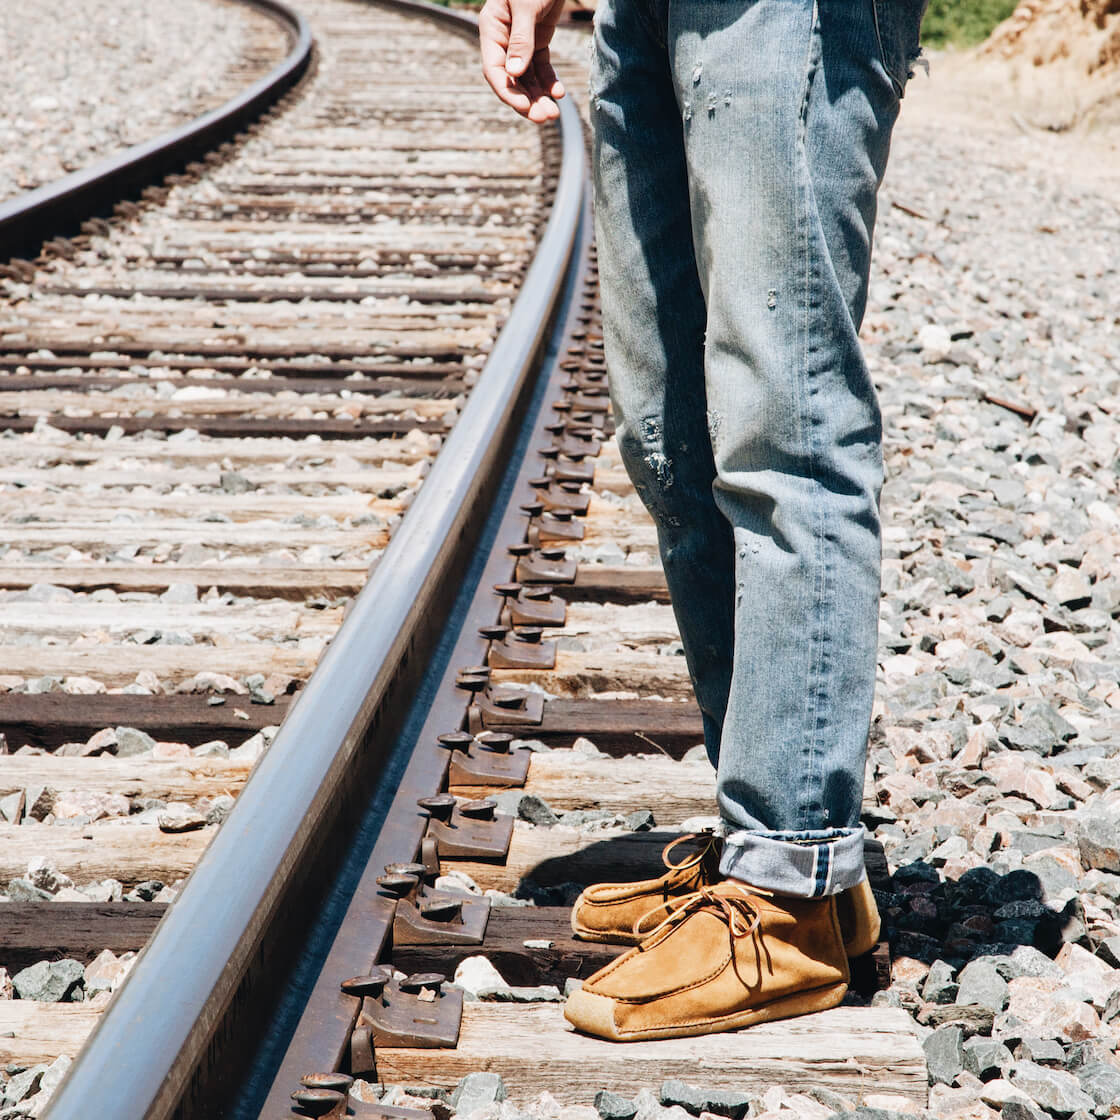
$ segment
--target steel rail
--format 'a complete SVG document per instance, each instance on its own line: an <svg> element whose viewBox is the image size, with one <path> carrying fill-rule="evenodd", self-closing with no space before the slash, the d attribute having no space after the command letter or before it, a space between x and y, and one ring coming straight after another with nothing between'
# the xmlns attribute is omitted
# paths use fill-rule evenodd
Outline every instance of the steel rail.
<svg viewBox="0 0 1120 1120"><path fill-rule="evenodd" d="M300 79L310 63L313 46L311 28L304 17L281 0L240 0L247 5L262 10L283 25L293 42L288 54L272 70L226 102L179 127L0 204L0 262L38 254L45 241L76 232L83 220L109 214L116 203L137 197L142 190L217 148L258 118Z"/></svg>
<svg viewBox="0 0 1120 1120"><path fill-rule="evenodd" d="M519 295L469 398L411 507L237 802L61 1084L48 1110L49 1120L80 1120L108 1114L119 1119L221 1115L219 1101L238 1078L229 1060L252 1045L244 1021L260 1022L275 988L275 962L298 945L339 855L338 832L354 823L373 792L405 709L443 630L442 620L458 586L455 578L473 547L532 390L537 361L565 284L583 213L586 172L581 121L569 98L560 104L561 162L551 213ZM425 14L475 38L476 20L419 0L374 0L390 8Z"/></svg>

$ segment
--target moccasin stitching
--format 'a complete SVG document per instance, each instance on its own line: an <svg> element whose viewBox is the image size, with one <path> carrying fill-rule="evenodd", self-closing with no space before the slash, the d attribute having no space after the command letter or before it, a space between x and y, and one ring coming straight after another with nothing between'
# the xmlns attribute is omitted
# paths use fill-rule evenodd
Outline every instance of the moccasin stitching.
<svg viewBox="0 0 1120 1120"><path fill-rule="evenodd" d="M729 954L711 973L688 984L642 998L633 998L622 996L611 996L607 997L617 1002L635 1006L645 1005L656 1000L686 993L700 987L714 979L727 969L733 958L733 954Z"/></svg>

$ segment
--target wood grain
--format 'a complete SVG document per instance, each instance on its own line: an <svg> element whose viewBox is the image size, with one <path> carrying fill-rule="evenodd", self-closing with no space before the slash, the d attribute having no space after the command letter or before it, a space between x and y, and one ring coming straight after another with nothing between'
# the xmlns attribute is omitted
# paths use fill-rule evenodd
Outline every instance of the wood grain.
<svg viewBox="0 0 1120 1120"><path fill-rule="evenodd" d="M664 1079L676 1078L712 1089L738 1090L761 1095L774 1083L798 1093L823 1087L854 1098L866 1092L895 1093L923 1107L928 1099L925 1059L908 1014L900 1009L841 1008L737 1031L700 1037L621 1044L604 1042L575 1033L563 1019L560 1006L552 1004L522 1006L468 1003L464 1009L459 1045L455 1050L382 1049L377 1052L378 1075L385 1081L453 1087L459 1078L472 1071L499 1072L513 1102L524 1103L547 1089L563 1104L591 1104L596 1090L605 1089L631 1097L643 1087L656 1091Z"/></svg>
<svg viewBox="0 0 1120 1120"><path fill-rule="evenodd" d="M143 881L155 879L168 883L184 877L191 871L216 831L212 825L189 833L165 834L156 825L121 824L108 823L81 828L61 826L0 825L0 878L5 881L25 875L29 862L48 851L52 865L80 885L111 878L118 880L127 888Z"/></svg>
<svg viewBox="0 0 1120 1120"><path fill-rule="evenodd" d="M13 1063L24 1067L37 1063L48 1063L62 1055L75 1056L96 1024L103 1007L83 1003L71 1004L48 1003L26 1000L2 1000L0 1004L0 1064Z"/></svg>

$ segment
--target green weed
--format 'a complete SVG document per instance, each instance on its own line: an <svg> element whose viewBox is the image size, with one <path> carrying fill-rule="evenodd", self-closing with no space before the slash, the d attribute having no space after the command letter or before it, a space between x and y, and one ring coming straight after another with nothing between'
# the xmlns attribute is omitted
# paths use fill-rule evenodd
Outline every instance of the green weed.
<svg viewBox="0 0 1120 1120"><path fill-rule="evenodd" d="M959 46L972 46L984 40L999 22L1007 18L1016 7L1016 0L930 0L922 29L922 41L928 47Z"/></svg>

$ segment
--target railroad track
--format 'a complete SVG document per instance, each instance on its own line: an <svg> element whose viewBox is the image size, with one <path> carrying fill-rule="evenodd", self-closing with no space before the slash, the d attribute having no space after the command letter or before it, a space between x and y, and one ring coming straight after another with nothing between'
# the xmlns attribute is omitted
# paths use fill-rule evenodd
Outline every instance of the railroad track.
<svg viewBox="0 0 1120 1120"><path fill-rule="evenodd" d="M101 751L138 740L128 727L188 745L165 758L66 761L103 783L114 766L148 798L177 797L145 834L126 824L102 866L156 879L136 841L191 850L192 878L167 910L155 901L75 913L59 955L92 954L112 925L120 949L137 949L162 922L52 1103L51 1115L361 1115L427 1120L466 1073L496 1071L518 1099L548 1090L563 1106L697 1072L711 1088L887 1091L924 1104L926 1066L904 1010L864 1006L884 977L885 949L861 962L852 1004L823 1015L714 1038L617 1047L572 1035L560 1018L559 993L620 951L572 940L565 906L583 883L655 872L664 843L707 822L715 789L656 554L655 534L623 472L613 443L575 112L565 105L560 135L545 130L541 166L551 172L564 145L551 220L525 276L550 192L532 161L535 133L490 142L506 156L496 184L470 158L487 140L485 95L472 75L454 90L474 124L449 175L476 176L488 197L440 184L415 133L438 122L434 113L408 113L388 90L361 117L389 153L366 197L360 181L379 161L320 155L343 125L314 99L317 82L344 76L360 8L338 0L307 8L328 32L316 76L281 119L287 131L271 175L253 162L259 135L211 176L177 189L181 235L159 232L157 254L127 236L128 274L78 259L51 269L14 345L28 367L27 410L49 392L61 398L48 427L16 418L66 463L89 463L89 541L113 526L96 497L124 466L159 541L78 558L69 583L58 555L7 587L65 587L67 605L107 589L140 609L129 633L150 634L202 585L226 608L269 597L299 617L282 641L254 605L229 629L254 641L225 641L216 621L208 643L149 642L139 654L168 653L160 688L188 686L159 703L147 696L15 694L26 709L18 734L40 736L56 755L82 755L74 729L88 730ZM195 518L217 498L234 524L301 506L351 519L334 534L317 520L246 535L241 564L183 555L165 515L201 484ZM209 847L207 814L155 767L191 770L196 801L257 763ZM138 310L109 335L91 319L79 353L51 327L89 291L99 314L127 300ZM513 985L499 1002L467 1001L446 979L482 955ZM343 608L386 541L355 522L401 495L415 498L338 632ZM81 416L75 388L149 387L155 377L195 392L175 396L121 393ZM127 445L151 430L191 433L156 467ZM400 67L401 39L425 25L382 10L384 51ZM62 922L67 903L43 902L19 935L34 953L33 922ZM297 658L265 675L247 643ZM70 675L91 677L111 660L96 646ZM434 337L411 302L446 308ZM433 203L448 227L426 242L425 204ZM205 530L210 548L236 550L235 530ZM120 682L150 672L112 651ZM80 1003L65 1008L81 1034L94 1018ZM536 404L529 408L534 357L544 353ZM259 438L278 427L290 437L279 453ZM884 886L886 862L870 848L869 873ZM176 480L163 496L149 483L160 468ZM273 544L289 553L274 572L262 560ZM222 758L215 737L250 739ZM54 513L44 473L35 509ZM466 277L481 291L473 301L452 289ZM33 753L16 765L47 766L61 759ZM424 283L400 275L420 255ZM507 329L490 343L523 279ZM437 439L445 450L418 487ZM42 535L43 551L78 539ZM331 61L331 32L347 43ZM258 376L273 393L246 393Z"/></svg>
<svg viewBox="0 0 1120 1120"><path fill-rule="evenodd" d="M474 47L419 15L342 1L303 4L317 36L314 70L248 133L100 220L6 269L0 320L0 424L8 452L0 485L2 740L3 884L13 883L0 917L0 962L10 976L45 958L87 962L102 950L137 950L210 841L392 536L469 397L534 255L555 185L556 135L511 122L476 85ZM0 1000L3 1061L24 1065L75 1051L105 1003L106 992L83 1003ZM259 82L224 116L227 135L264 96ZM311 38L297 23L293 54L273 77L288 85ZM432 44L443 50L439 76L427 73ZM35 222L49 189L26 201ZM134 179L124 173L108 180L123 192ZM118 979L127 960L104 965Z"/></svg>

